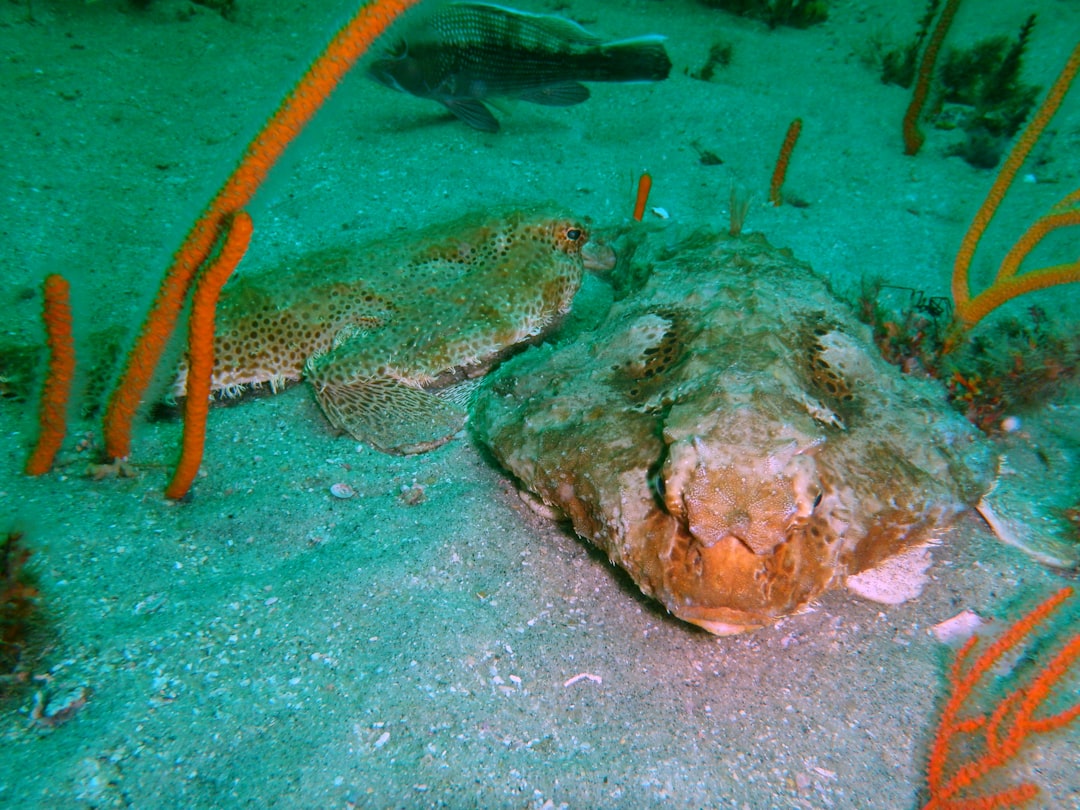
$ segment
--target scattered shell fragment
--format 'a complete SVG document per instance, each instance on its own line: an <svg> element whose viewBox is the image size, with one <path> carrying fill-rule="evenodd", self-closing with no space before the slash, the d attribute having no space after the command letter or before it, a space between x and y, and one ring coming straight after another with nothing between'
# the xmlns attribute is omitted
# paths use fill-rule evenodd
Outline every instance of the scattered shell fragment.
<svg viewBox="0 0 1080 810"><path fill-rule="evenodd" d="M163 607L169 598L163 593L153 593L141 600L134 606L133 610L136 615L146 615L155 613Z"/></svg>
<svg viewBox="0 0 1080 810"><path fill-rule="evenodd" d="M39 691L35 694L34 701L30 714L30 720L33 725L46 728L51 728L59 725L69 720L85 705L91 694L91 689L86 686L80 686L59 699L54 700L51 696Z"/></svg>
<svg viewBox="0 0 1080 810"><path fill-rule="evenodd" d="M582 672L567 679L564 683L564 688L570 687L574 684L584 680L599 684L603 682L602 677L588 672Z"/></svg>
<svg viewBox="0 0 1080 810"><path fill-rule="evenodd" d="M398 498L401 503L408 506L414 506L423 503L426 499L425 486L414 482L410 485L403 485L400 491Z"/></svg>
<svg viewBox="0 0 1080 810"><path fill-rule="evenodd" d="M961 646L987 622L976 613L968 608L960 613L935 625L931 629L932 633L939 642L955 647Z"/></svg>
<svg viewBox="0 0 1080 810"><path fill-rule="evenodd" d="M342 499L347 499L353 497L356 493L352 487L346 483L335 483L330 488L330 492L335 498Z"/></svg>

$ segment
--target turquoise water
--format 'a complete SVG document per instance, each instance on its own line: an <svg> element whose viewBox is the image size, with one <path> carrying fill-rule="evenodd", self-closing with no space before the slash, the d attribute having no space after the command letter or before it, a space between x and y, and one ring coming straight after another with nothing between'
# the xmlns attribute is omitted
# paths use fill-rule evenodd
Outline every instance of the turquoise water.
<svg viewBox="0 0 1080 810"><path fill-rule="evenodd" d="M719 639L675 621L587 545L525 506L506 477L467 436L425 456L385 457L331 431L304 386L211 412L207 453L191 504L171 504L160 495L175 458L181 424L173 417L139 422L131 461L138 477L95 481L84 474L100 441L100 416L74 419L56 471L37 480L20 475L35 427L29 402L0 399L6 451L0 481L7 527L23 531L41 598L40 621L24 666L29 678L0 702L0 803L12 807L777 807L904 808L922 806L927 756L951 654L928 629L966 608L1005 619L1062 583L1062 577L995 540L978 514L965 514L943 538L921 598L889 608L834 590L807 612L752 634ZM589 102L565 109L506 102L498 135L471 131L431 102L395 93L355 72L293 145L250 206L256 238L239 272L343 240L377 246L385 236L490 207L553 202L607 229L627 223L642 170L654 177L647 217L674 243L698 226L727 230L732 187L751 198L744 226L793 251L845 293L869 276L947 296L953 256L993 177L946 153L956 133L930 128L919 156L905 157L899 125L911 93L880 83L875 43L905 43L922 9L878 2L832 4L828 22L801 31L731 16L689 0L575 3L559 10L611 38L663 33L675 68L661 84L594 85ZM157 0L141 11L124 2L37 2L0 8L2 87L6 346L40 344L39 280L50 271L71 279L79 354L92 357L98 330L111 326L126 347L175 248L283 94L353 9L240 1L230 20L203 5ZM1072 91L987 235L974 267L980 285L1026 226L1079 183L1080 95ZM1046 89L1074 46L1080 13L1071 3L962 5L948 42L959 45L1015 32L1033 9L1039 16L1023 76ZM1009 776L1040 783L1043 807L1080 808L1076 728L1043 738ZM1044 455L1074 473L1076 383L1023 416ZM784 190L800 205L768 206L765 195L780 143L792 117L804 119ZM56 707L85 688L87 703L62 725L33 723L35 692ZM1080 293L1075 285L1029 299L1063 322L1076 322ZM709 81L693 80L714 41L732 43L732 61ZM1033 257L1038 264L1075 260L1075 234L1059 233ZM1048 473L1043 488L1067 493L1068 475ZM603 302L603 281L592 279L587 302ZM345 501L329 493L340 482L357 492ZM1076 702L1075 677L1060 699Z"/></svg>

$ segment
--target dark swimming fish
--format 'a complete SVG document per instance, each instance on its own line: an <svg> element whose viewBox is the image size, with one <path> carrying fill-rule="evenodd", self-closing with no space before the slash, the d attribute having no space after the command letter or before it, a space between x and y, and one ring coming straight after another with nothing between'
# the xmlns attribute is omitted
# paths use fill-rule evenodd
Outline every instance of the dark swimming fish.
<svg viewBox="0 0 1080 810"><path fill-rule="evenodd" d="M371 64L371 76L388 87L442 103L457 117L479 131L496 132L500 124L483 102L494 97L505 97L551 106L571 106L589 99L589 91L581 81L627 82L665 80L672 66L660 35L650 35L607 43L574 22L558 16L534 14L490 4L462 2L444 6L406 36L389 54Z"/></svg>

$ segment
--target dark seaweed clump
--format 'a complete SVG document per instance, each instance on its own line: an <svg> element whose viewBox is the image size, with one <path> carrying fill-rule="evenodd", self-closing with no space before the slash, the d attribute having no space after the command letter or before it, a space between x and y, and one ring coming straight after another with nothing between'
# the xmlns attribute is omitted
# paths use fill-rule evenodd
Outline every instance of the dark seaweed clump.
<svg viewBox="0 0 1080 810"><path fill-rule="evenodd" d="M106 400L109 385L114 379L124 355L127 331L123 326L115 325L92 333L87 341L85 387L81 400L80 415L85 419L92 419L99 415L101 407Z"/></svg>
<svg viewBox="0 0 1080 810"><path fill-rule="evenodd" d="M38 592L23 568L31 552L23 546L21 533L9 532L0 539L0 695L5 694L7 685L20 682L19 671L28 637L31 617L37 607Z"/></svg>
<svg viewBox="0 0 1080 810"><path fill-rule="evenodd" d="M937 126L945 128L959 127L967 137L950 151L978 168L991 168L997 165L1005 148L1030 114L1041 88L1021 82L1020 74L1023 58L1035 21L1035 15L1031 15L1022 26L1016 38L998 37L984 40L965 50L949 49L943 59L939 77L944 105Z"/></svg>
<svg viewBox="0 0 1080 810"><path fill-rule="evenodd" d="M966 49L950 48L943 53L934 86L936 112L932 115L937 129L962 131L964 136L947 152L962 157L975 168L993 168L998 164L1010 141L1030 114L1039 94L1039 88L1022 82L1020 77L1023 59L1035 22L1035 15L1030 15L1014 39L1002 36L985 39ZM886 51L881 56L881 78L884 83L910 87L915 81L919 59L941 5L941 0L928 0L913 40L905 46Z"/></svg>
<svg viewBox="0 0 1080 810"><path fill-rule="evenodd" d="M999 430L1003 418L1044 402L1065 384L1080 377L1080 335L1067 325L1055 324L1039 306L1029 307L1026 318L1002 318L981 334L973 336L948 353L944 351L954 329L951 298L928 296L921 290L885 285L875 279L864 281L855 309L860 319L872 327L874 339L885 360L912 374L933 376L945 382L950 403L973 424L988 434Z"/></svg>
<svg viewBox="0 0 1080 810"><path fill-rule="evenodd" d="M799 28L806 28L818 23L824 22L827 18L827 3L823 0L700 0L707 6L724 10L731 13L764 21L771 29L782 25Z"/></svg>
<svg viewBox="0 0 1080 810"><path fill-rule="evenodd" d="M731 43L716 41L711 44L706 59L701 68L693 71L687 70L687 74L692 78L703 81L711 81L716 72L717 68L725 68L730 65L732 59L733 47Z"/></svg>
<svg viewBox="0 0 1080 810"><path fill-rule="evenodd" d="M41 348L5 343L0 345L0 399L9 399L19 402L28 401L36 373L40 367L42 353Z"/></svg>
<svg viewBox="0 0 1080 810"><path fill-rule="evenodd" d="M940 5L940 0L928 0L927 7L919 21L916 34L912 41L906 46L886 51L881 58L881 78L883 83L898 85L908 89L913 83L918 59Z"/></svg>
<svg viewBox="0 0 1080 810"><path fill-rule="evenodd" d="M992 432L999 428L1003 417L1043 403L1066 383L1076 379L1080 370L1080 336L1067 326L1054 324L1039 306L1028 308L1028 318L1005 318L981 335L976 335L947 357L942 376L948 388L950 401L975 425L986 432Z"/></svg>

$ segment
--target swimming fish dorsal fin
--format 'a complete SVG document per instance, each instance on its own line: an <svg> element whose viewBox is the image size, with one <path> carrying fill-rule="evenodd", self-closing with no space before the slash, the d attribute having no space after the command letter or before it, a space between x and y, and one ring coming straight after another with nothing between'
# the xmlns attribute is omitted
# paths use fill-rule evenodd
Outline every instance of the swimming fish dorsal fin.
<svg viewBox="0 0 1080 810"><path fill-rule="evenodd" d="M476 99L464 98L440 99L455 117L477 130L484 132L493 133L499 130L500 124L484 103Z"/></svg>
<svg viewBox="0 0 1080 810"><path fill-rule="evenodd" d="M560 16L531 13L496 4L468 2L451 3L449 7L467 9L477 14L513 19L519 24L524 23L545 34L574 44L593 45L603 42L602 38L590 32L574 21Z"/></svg>
<svg viewBox="0 0 1080 810"><path fill-rule="evenodd" d="M330 422L353 437L383 452L402 455L427 452L449 441L464 425L466 416L464 411L435 395L387 377L373 377L364 379L345 381L322 381L312 378L317 400Z"/></svg>

